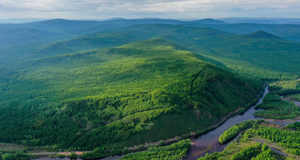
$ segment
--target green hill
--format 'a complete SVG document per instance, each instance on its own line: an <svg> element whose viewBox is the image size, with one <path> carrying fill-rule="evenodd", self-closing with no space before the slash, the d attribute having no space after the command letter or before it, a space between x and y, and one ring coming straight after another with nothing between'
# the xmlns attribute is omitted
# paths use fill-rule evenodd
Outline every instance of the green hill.
<svg viewBox="0 0 300 160"><path fill-rule="evenodd" d="M60 42L50 46L40 51L40 55L47 55L66 53L76 50L80 50L82 51L92 49L116 46L130 42L156 37L162 38L185 47L185 49L196 53L204 57L217 61L239 73L254 78L269 80L282 79L293 79L300 76L300 70L298 66L299 62L295 57L300 56L300 43L292 42L262 31L260 31L245 35L237 35L228 33L213 29L186 27L178 25L152 24L149 25L138 25L122 28L112 30L108 32L98 32L82 38L73 39L69 41Z"/></svg>
<svg viewBox="0 0 300 160"><path fill-rule="evenodd" d="M41 40L54 37L59 36L58 34L45 30L31 29L24 28L20 29L0 29L0 35L1 33L0 42L0 47L5 46L12 46L18 44L18 45L21 44L34 41Z"/></svg>
<svg viewBox="0 0 300 160"><path fill-rule="evenodd" d="M10 77L7 85L1 85L0 94L0 141L4 142L17 143L36 146L50 146L54 148L91 149L101 146L112 147L120 147L129 146L171 138L197 130L206 128L221 120L225 116L253 101L256 97L262 86L260 82L241 77L201 60L194 53L187 51L182 47L162 39L157 38L117 47L71 54L60 55L36 60L19 65L18 71Z"/></svg>
<svg viewBox="0 0 300 160"><path fill-rule="evenodd" d="M299 25L289 24L264 24L246 23L242 23L232 24L228 23L224 24L216 24L218 25L212 24L207 24L191 23L187 23L185 24L180 24L182 25L191 27L204 28L212 28L226 32L243 35L244 34L248 34L262 30L263 31L285 39L287 39L291 41L300 42L300 38L299 33L300 35L300 29Z"/></svg>
<svg viewBox="0 0 300 160"><path fill-rule="evenodd" d="M102 32L99 34L96 33L95 35L85 36L72 39L66 41L58 42L55 43L45 47L39 50L38 53L39 56L50 56L68 53L70 53L95 49L100 49L104 48L113 47L126 44L137 41L144 40L154 37L157 34L153 33L147 34L148 33L141 34L140 32L134 31L122 31L120 32L112 33Z"/></svg>
<svg viewBox="0 0 300 160"><path fill-rule="evenodd" d="M209 18L206 19L198 20L190 22L190 23L194 23L207 24L218 24L216 25L221 24L227 24L225 22L218 20L216 20Z"/></svg>
<svg viewBox="0 0 300 160"><path fill-rule="evenodd" d="M281 39L281 38L276 36L260 30L261 31L259 31L245 35L243 36L246 38L259 38L274 39Z"/></svg>

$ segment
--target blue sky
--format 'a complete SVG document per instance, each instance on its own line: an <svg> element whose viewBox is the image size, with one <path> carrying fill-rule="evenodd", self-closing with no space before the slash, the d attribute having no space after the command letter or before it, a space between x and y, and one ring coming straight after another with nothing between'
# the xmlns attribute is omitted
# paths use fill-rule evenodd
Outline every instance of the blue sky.
<svg viewBox="0 0 300 160"><path fill-rule="evenodd" d="M184 19L218 18L231 17L273 17L296 18L300 18L300 4L299 0L0 0L0 19L17 18L40 18L47 19L54 18L77 19L104 19L116 17L131 18L161 18Z"/></svg>

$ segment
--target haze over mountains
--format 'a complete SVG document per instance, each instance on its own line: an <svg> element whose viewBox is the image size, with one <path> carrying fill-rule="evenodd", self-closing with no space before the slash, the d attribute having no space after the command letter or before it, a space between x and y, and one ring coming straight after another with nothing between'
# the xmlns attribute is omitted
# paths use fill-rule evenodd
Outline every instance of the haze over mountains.
<svg viewBox="0 0 300 160"><path fill-rule="evenodd" d="M254 18L240 17L236 18L232 17L233 18L222 18L216 19L214 20L219 20L228 23L253 23L270 24L300 24L300 19L298 18ZM26 23L38 21L43 21L47 19L32 19L28 18L24 19L12 18L10 19L0 19L0 23ZM125 20L125 18L119 17L115 17L117 18L113 18L101 20L96 20L98 21L102 21L121 20ZM193 21L191 20L186 20L182 19L182 21Z"/></svg>
<svg viewBox="0 0 300 160"><path fill-rule="evenodd" d="M122 149L126 147L164 140L199 130L203 130L215 124L231 114L245 110L259 97L264 83L280 80L293 80L300 77L300 59L294 57L300 57L300 25L294 24L250 23L227 23L223 21L211 19L188 21L157 19L117 19L102 21L81 21L58 19L16 24L0 24L0 141L35 146L47 146L54 149L92 150L98 147L105 147L109 149Z"/></svg>

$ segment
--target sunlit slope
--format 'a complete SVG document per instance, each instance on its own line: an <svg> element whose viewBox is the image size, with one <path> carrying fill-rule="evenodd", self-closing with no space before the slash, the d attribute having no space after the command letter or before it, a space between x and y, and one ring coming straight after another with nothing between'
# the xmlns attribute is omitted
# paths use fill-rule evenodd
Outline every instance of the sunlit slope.
<svg viewBox="0 0 300 160"><path fill-rule="evenodd" d="M280 77L285 78L297 78L300 74L300 70L298 66L300 59L296 58L300 56L300 43L292 42L272 36L263 32L257 32L252 34L239 36L237 35L231 35L212 30L207 30L203 31L210 36L203 37L203 33L197 34L196 31L188 33L176 34L165 38L189 47L192 51L216 60L222 63L240 73L253 77L263 79L280 79Z"/></svg>
<svg viewBox="0 0 300 160"><path fill-rule="evenodd" d="M286 79L294 79L300 75L300 70L298 66L300 59L296 58L300 56L300 43L292 42L262 31L258 31L247 35L235 35L213 29L204 29L175 26L168 26L164 33L160 37L181 45L196 53L218 61L230 68L238 72L253 78L266 79L270 80L283 78ZM155 25L149 25L147 26L140 26L140 30L144 30L148 32L156 29ZM132 29L136 31L136 28Z"/></svg>
<svg viewBox="0 0 300 160"><path fill-rule="evenodd" d="M214 66L198 59L196 55L170 42L160 39L152 39L119 47L51 57L29 62L19 66L20 70L15 80L1 89L0 128L0 141L7 142L21 143L31 145L51 145L55 148L92 149L99 146L105 146L115 143L122 146L126 146L173 137L210 126L218 121L227 114L252 101L261 89L262 84L257 81L239 77L234 74ZM165 132L161 129L168 127L169 131ZM142 133L145 136L139 137ZM174 123L179 125L170 125Z"/></svg>
<svg viewBox="0 0 300 160"><path fill-rule="evenodd" d="M243 36L229 36L221 38L216 36L215 39L211 41L201 40L197 40L193 42L204 47L202 49L197 47L193 50L201 54L203 53L209 57L221 62L228 67L233 69L240 73L253 77L263 79L294 79L300 75L300 70L298 66L300 59L296 58L300 56L300 43L292 42L282 39L276 37L262 32L255 32L255 33Z"/></svg>
<svg viewBox="0 0 300 160"><path fill-rule="evenodd" d="M292 79L300 75L300 70L298 66L300 60L294 57L299 57L300 53L300 43L292 42L263 31L259 31L245 35L236 35L212 29L206 29L187 27L176 25L153 24L149 25L137 25L113 30L107 33L99 32L85 37L69 40L71 41L61 42L48 47L40 51L39 55L52 55L59 54L78 49L81 50L110 47L128 43L134 41L157 37L168 40L185 47L185 49L220 62L239 73L241 73L250 77L270 80L283 78L284 79Z"/></svg>

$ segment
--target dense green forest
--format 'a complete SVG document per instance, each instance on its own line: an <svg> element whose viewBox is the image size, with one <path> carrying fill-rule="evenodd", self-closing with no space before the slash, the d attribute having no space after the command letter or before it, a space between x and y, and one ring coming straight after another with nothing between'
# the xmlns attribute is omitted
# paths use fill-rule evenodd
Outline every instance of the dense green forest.
<svg viewBox="0 0 300 160"><path fill-rule="evenodd" d="M30 155L23 151L0 151L0 158L3 160L26 160L35 158L35 157Z"/></svg>
<svg viewBox="0 0 300 160"><path fill-rule="evenodd" d="M251 145L244 148L238 152L233 154L230 158L232 160L276 160L276 158L271 154L274 154L272 150L268 148L268 147L266 144L262 145L262 143L255 143ZM198 160L213 160L222 159L222 153L215 152L217 153L210 154L206 154L206 156L204 157L199 158ZM233 146L231 146L227 148L229 149Z"/></svg>
<svg viewBox="0 0 300 160"><path fill-rule="evenodd" d="M114 48L62 55L30 61L19 66L19 71L16 79L7 86L1 96L1 104L8 107L0 107L0 127L2 131L0 135L0 140L4 142L10 142L36 146L48 146L54 148L68 148L76 150L88 150L103 146L117 148L158 141L174 137L194 131L204 129L219 121L229 113L251 102L257 97L262 85L259 81L235 75L228 71L221 69L201 60L194 53L184 50L179 46L162 39L152 39L146 41L134 43ZM167 132L162 131L164 124L173 117L176 119L173 123L181 123L185 121L182 126L175 127Z"/></svg>
<svg viewBox="0 0 300 160"><path fill-rule="evenodd" d="M293 94L298 93L300 92L300 84L298 80L294 81L282 81L273 83L269 85L270 93L268 93L264 99L263 103L257 106L256 107L260 109L265 109L263 110L255 113L256 116L265 118L270 119L293 119L299 116L300 114L300 107L296 105L293 101L288 100L284 100L281 96L285 96Z"/></svg>
<svg viewBox="0 0 300 160"><path fill-rule="evenodd" d="M282 100L278 94L273 93L269 93L264 99L264 101L261 105L257 106L260 109L265 109L265 110L255 113L256 116L271 119L292 119L297 117L300 113L300 108L294 102L290 101L286 101Z"/></svg>
<svg viewBox="0 0 300 160"><path fill-rule="evenodd" d="M292 119L298 117L300 113L299 107L289 100L299 100L300 82L294 80L300 76L299 61L300 45L296 36L300 31L296 26L260 25L249 25L237 35L230 27L241 28L246 24L232 25L210 19L199 21L183 21L154 19L142 20L82 21L72 21L58 19L16 25L14 24L0 25L0 112L0 142L15 143L30 146L42 146L52 150L64 149L75 150L95 150L84 154L80 158L92 158L144 149L151 146L162 145L164 141L173 138L183 139L197 133L202 133L222 122L231 115L243 112L260 98L264 84L270 83L270 92L258 108L265 110L257 112L256 116L273 119ZM147 151L126 155L123 159L137 159L143 157L179 159L185 156L190 142L186 140L168 146L148 148ZM251 127L247 133L259 136L258 131L268 129L258 125L254 122L246 122L234 126L220 137L219 141L224 144L241 132ZM237 159L247 153L250 157L258 159L261 157L278 158L273 152L264 145L251 143L244 146L245 150L231 155ZM298 148L287 146L287 153L299 154ZM6 153L3 159L18 157L18 153ZM297 123L286 128L290 130L297 129ZM283 35L282 31L291 31ZM287 130L284 134L291 134Z"/></svg>
<svg viewBox="0 0 300 160"><path fill-rule="evenodd" d="M273 125L260 120L254 123L250 121L253 125L248 129L242 133L240 137L235 141L230 143L222 152L216 152L212 154L207 154L203 157L202 157L197 160L220 160L224 159L239 160L282 160L286 159L290 160L295 159L299 159L299 145L298 147L299 132L297 131L280 129ZM237 127L235 125L228 130L232 130ZM271 150L268 146L272 146ZM292 128L291 126L287 128ZM295 125L293 124L288 126Z"/></svg>
<svg viewBox="0 0 300 160"><path fill-rule="evenodd" d="M218 62L216 65L233 69L235 71L253 78L268 80L295 79L300 73L298 65L300 60L293 58L299 55L300 44L295 42L288 41L279 37L270 34L263 31L254 32L246 35L236 35L209 28L187 27L187 26L163 24L149 24L147 25L137 25L120 28L99 32L82 37L56 43L45 47L38 51L39 55L59 54L68 53L75 50L86 50L111 46L116 46L124 43L158 37L171 41L182 46L187 50L191 51L203 56L208 60L211 59Z"/></svg>
<svg viewBox="0 0 300 160"><path fill-rule="evenodd" d="M188 140L182 140L176 143L172 144L168 146L158 147L151 147L144 151L126 155L121 158L123 160L130 160L149 159L153 159L170 160L181 159L186 156L187 152L191 145L191 140L187 139Z"/></svg>
<svg viewBox="0 0 300 160"><path fill-rule="evenodd" d="M219 138L219 142L222 144L223 144L231 140L235 137L242 131L251 127L252 127L252 125L256 122L252 121L247 121L234 125L224 132Z"/></svg>
<svg viewBox="0 0 300 160"><path fill-rule="evenodd" d="M290 129L295 129L293 130L299 131L300 129L300 122L295 122L293 123L286 126L286 127Z"/></svg>

